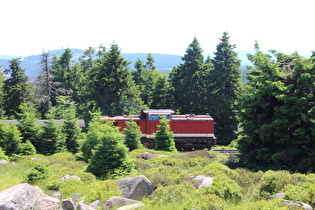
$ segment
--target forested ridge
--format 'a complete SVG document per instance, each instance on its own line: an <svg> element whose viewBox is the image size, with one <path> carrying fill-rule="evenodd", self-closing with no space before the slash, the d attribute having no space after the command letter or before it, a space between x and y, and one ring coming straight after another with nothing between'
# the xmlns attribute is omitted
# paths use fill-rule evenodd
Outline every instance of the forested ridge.
<svg viewBox="0 0 315 210"><path fill-rule="evenodd" d="M39 65L40 71L35 81L30 83L19 58L10 59L8 68L2 68L0 80L0 116L2 120L15 119L20 123L8 125L1 121L0 132L0 151L3 156L9 157L37 153L49 155L64 151L83 154L82 159L93 162L87 169L92 170L98 160L93 154L99 156L106 151L106 146L110 144L113 150L120 154L117 165L121 166L120 171L130 171L133 165L125 159L128 150L119 132L109 124L102 124L99 120L99 115L126 115L137 114L143 109L172 109L181 114L210 114L215 120L215 133L219 145L237 145L241 155L240 164L255 170L282 169L303 172L315 172L315 144L314 73L315 67L314 54L309 58L305 58L296 53L289 55L275 51L264 53L255 43L255 53L247 55L252 64L248 68L247 83L242 82L241 61L235 51L236 45L230 42L229 34L224 32L217 45L212 57L204 57L204 52L197 38L193 38L179 64L173 67L168 76L160 72L157 68L152 54L148 54L145 60L136 59L133 72L130 68L130 62L123 57L119 46L114 41L109 47L87 48L75 61L72 50L67 48L58 56L45 52L41 53ZM77 126L77 119L84 119L88 127L83 130ZM40 125L34 123L38 119L47 119L47 123ZM62 119L64 123L60 126L55 120ZM109 171L108 176L116 171Z"/></svg>

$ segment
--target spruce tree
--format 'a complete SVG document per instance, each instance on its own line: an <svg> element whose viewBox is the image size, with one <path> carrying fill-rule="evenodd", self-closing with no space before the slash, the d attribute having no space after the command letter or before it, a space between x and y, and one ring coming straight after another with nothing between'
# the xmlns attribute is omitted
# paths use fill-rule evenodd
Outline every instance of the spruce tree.
<svg viewBox="0 0 315 210"><path fill-rule="evenodd" d="M132 161L128 157L128 148L124 144L124 140L121 132L119 132L117 127L112 126L112 125L108 123L103 126L104 132L98 136L99 142L95 147L95 152L93 153L86 171L92 173L96 176L102 179L111 178L121 175L128 174L133 169L133 165Z"/></svg>
<svg viewBox="0 0 315 210"><path fill-rule="evenodd" d="M130 151L137 149L144 147L143 146L141 142L141 136L142 132L141 132L140 128L135 121L131 120L132 121L127 121L125 122L127 127L124 129L125 137L125 145L129 148L129 152Z"/></svg>
<svg viewBox="0 0 315 210"><path fill-rule="evenodd" d="M169 109L174 107L174 98L172 94L172 88L167 80L165 75L160 75L162 76L158 77L157 82L156 82L153 90L151 103L150 106L151 109Z"/></svg>
<svg viewBox="0 0 315 210"><path fill-rule="evenodd" d="M230 38L227 32L224 32L221 38L219 43L216 48L216 52L214 53L214 57L211 61L213 68L210 72L208 94L209 92L208 100L207 102L208 106L207 110L214 119L216 123L215 126L215 131L217 139L218 144L226 145L237 138L238 122L236 118L236 104L237 98L240 92L241 82L240 60L237 58L237 54L234 50L236 46L230 43Z"/></svg>
<svg viewBox="0 0 315 210"><path fill-rule="evenodd" d="M19 66L21 62L20 58L16 58L11 60L10 61L9 69L7 69L3 72L10 75L9 78L4 81L3 92L4 94L3 107L7 117L13 118L17 118L19 113L21 112L20 107L22 103L26 102L27 94L29 86L27 82L28 78L25 74L25 70Z"/></svg>
<svg viewBox="0 0 315 210"><path fill-rule="evenodd" d="M121 115L124 114L131 114L139 112L143 105L140 98L140 93L138 88L135 84L132 78L131 73L128 66L129 62L122 57L119 48L117 44L112 44L108 52L103 50L99 53L99 57L96 61L94 68L89 72L91 83L93 90L92 94L97 105L101 110L102 114L108 115L109 114Z"/></svg>
<svg viewBox="0 0 315 210"><path fill-rule="evenodd" d="M12 124L7 125L3 122L0 122L0 147L4 150L6 155L8 156L12 156L14 154L19 154L20 149L21 145L21 139L22 141L21 133L16 125L17 124L10 123Z"/></svg>
<svg viewBox="0 0 315 210"><path fill-rule="evenodd" d="M161 119L160 122L161 125L157 125L157 127L160 129L154 133L155 149L158 150L173 152L177 152L177 150L175 146L174 135L172 131L170 131L170 127L169 120L165 119L165 117Z"/></svg>
<svg viewBox="0 0 315 210"><path fill-rule="evenodd" d="M186 54L182 58L183 64L182 62L179 66L175 66L170 74L170 79L172 86L174 90L173 94L175 102L175 107L182 113L191 113L198 114L204 112L198 103L205 100L200 95L202 91L199 89L200 85L204 80L199 78L204 70L204 60L203 51L196 37L186 50Z"/></svg>
<svg viewBox="0 0 315 210"><path fill-rule="evenodd" d="M262 53L256 44L256 54L248 56L255 66L250 68L250 73L247 78L249 82L246 86L245 93L240 99L239 105L240 109L239 117L243 131L243 137L239 142L239 148L243 155L243 161L246 166L256 170L263 170L272 169L276 170L283 169L292 171L307 172L315 172L315 160L314 156L315 152L314 140L315 128L314 124L315 120L315 98L313 93L315 81L315 68L312 58L308 59L303 58L297 54L287 55L281 53L273 52L273 56ZM276 58L276 60L271 60L272 57Z"/></svg>

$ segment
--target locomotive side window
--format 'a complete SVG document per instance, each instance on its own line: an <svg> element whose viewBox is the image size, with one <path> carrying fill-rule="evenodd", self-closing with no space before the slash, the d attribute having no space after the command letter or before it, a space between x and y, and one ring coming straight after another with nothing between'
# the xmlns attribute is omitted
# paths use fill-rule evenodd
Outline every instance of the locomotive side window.
<svg viewBox="0 0 315 210"><path fill-rule="evenodd" d="M165 116L167 120L171 120L171 115L156 115L152 114L154 115L149 115L148 121L149 120L154 120L158 121L158 120L162 119L162 116Z"/></svg>
<svg viewBox="0 0 315 210"><path fill-rule="evenodd" d="M160 119L158 115L149 115L149 120L159 120Z"/></svg>

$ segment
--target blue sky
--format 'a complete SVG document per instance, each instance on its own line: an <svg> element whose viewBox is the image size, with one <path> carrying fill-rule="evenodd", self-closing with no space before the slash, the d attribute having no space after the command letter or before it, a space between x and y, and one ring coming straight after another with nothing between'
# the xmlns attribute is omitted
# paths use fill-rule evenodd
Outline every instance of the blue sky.
<svg viewBox="0 0 315 210"><path fill-rule="evenodd" d="M119 45L123 53L159 53L183 55L187 47L196 35L205 52L209 53L214 51L223 32L228 31L231 37L231 42L237 46L237 50L252 50L254 41L258 40L261 48L266 50L273 49L285 52L290 51L308 51L315 50L314 44L315 32L313 21L313 12L315 1L311 0L236 0L146 0L42 0L12 0L8 1L1 1L0 6L1 10L0 15L2 29L0 34L0 55L27 55L38 54L44 51L69 47L73 48L86 49L90 46L95 47L101 44L107 47L114 41Z"/></svg>

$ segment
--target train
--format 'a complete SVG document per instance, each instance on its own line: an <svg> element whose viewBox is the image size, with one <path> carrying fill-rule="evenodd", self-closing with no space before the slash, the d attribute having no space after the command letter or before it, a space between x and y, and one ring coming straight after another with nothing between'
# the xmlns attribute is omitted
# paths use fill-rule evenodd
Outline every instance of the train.
<svg viewBox="0 0 315 210"><path fill-rule="evenodd" d="M141 137L141 141L144 146L150 149L155 149L154 134L158 129L157 125L160 125L160 120L163 116L169 120L170 127L174 134L175 145L178 150L198 150L208 148L210 148L216 144L216 138L214 132L214 120L209 114L203 115L188 114L182 115L175 115L173 109L150 109L148 110L142 110L139 115L130 115L116 116L112 115L106 116L102 116L101 119L105 121L110 120L114 121L114 125L119 127L119 128L122 133L125 127L126 129L126 121L134 120L140 128L142 133Z"/></svg>

